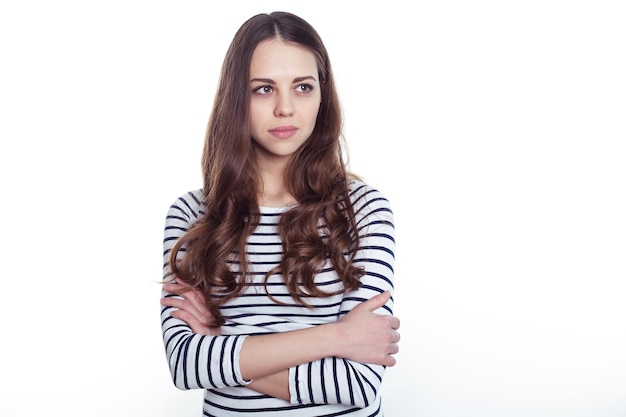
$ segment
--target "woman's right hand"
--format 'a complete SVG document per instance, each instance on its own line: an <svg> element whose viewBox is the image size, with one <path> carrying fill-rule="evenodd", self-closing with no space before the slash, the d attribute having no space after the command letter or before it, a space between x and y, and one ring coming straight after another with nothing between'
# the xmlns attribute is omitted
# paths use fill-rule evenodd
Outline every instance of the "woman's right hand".
<svg viewBox="0 0 626 417"><path fill-rule="evenodd" d="M161 305L173 307L177 309L171 313L172 317L179 319L187 323L191 329L193 333L199 334L216 336L221 334L221 329L209 326L213 323L213 317L206 305L204 296L202 292L190 286L174 282L164 284L163 288L166 292L180 296L183 298L171 297L163 297L161 300Z"/></svg>
<svg viewBox="0 0 626 417"><path fill-rule="evenodd" d="M390 293L386 291L358 305L336 323L339 333L339 351L337 356L363 363L370 363L393 367L397 361L392 355L398 353L400 336L398 329L401 321L395 316L378 314L373 311L386 304L390 297Z"/></svg>

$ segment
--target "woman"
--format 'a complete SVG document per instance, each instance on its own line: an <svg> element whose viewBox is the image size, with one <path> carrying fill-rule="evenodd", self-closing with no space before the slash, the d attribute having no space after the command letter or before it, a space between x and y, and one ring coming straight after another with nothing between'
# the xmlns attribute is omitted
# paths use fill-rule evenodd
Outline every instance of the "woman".
<svg viewBox="0 0 626 417"><path fill-rule="evenodd" d="M382 416L380 389L385 367L394 365L399 342L399 321L392 313L394 242L393 215L385 196L346 172L341 150L341 114L327 52L317 32L306 22L293 14L278 12L251 17L237 32L226 55L206 137L203 159L204 189L184 194L171 207L166 220L164 247L164 293L161 316L166 352L175 386L182 389L205 388L204 416L272 415L281 416Z"/></svg>

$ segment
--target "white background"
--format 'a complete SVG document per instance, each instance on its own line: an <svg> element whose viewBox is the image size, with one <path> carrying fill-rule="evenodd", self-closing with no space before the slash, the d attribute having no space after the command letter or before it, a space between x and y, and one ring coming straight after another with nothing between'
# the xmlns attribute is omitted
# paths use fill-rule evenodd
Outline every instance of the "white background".
<svg viewBox="0 0 626 417"><path fill-rule="evenodd" d="M352 169L390 198L397 220L396 302L403 337L397 367L389 369L383 387L387 417L527 417L626 417L626 93L626 16L618 1L419 1L415 2L265 1L191 1L13 1L0 5L0 177L2 181L2 296L0 416L200 416L201 392L180 392L170 382L159 327L162 226L168 205L182 193L201 186L199 163L203 136L223 55L238 26L255 13L284 9L301 15L319 30L331 54L345 114Z"/></svg>

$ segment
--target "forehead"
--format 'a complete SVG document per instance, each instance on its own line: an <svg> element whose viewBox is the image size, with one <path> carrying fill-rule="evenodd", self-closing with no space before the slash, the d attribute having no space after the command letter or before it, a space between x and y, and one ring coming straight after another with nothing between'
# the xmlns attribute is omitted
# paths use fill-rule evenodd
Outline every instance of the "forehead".
<svg viewBox="0 0 626 417"><path fill-rule="evenodd" d="M283 77L292 78L304 76L315 76L317 79L317 62L315 56L311 50L297 43L288 42L276 38L267 40L258 44L253 53L250 68L250 72L251 78L260 77L276 79Z"/></svg>

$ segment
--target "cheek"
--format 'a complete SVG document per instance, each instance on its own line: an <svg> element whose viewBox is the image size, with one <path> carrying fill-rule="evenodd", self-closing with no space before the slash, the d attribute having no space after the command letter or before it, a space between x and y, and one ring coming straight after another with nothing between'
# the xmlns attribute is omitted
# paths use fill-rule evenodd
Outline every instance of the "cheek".
<svg viewBox="0 0 626 417"><path fill-rule="evenodd" d="M263 116L262 107L256 106L251 105L249 109L249 120L251 129L257 129L262 126L261 125L264 118Z"/></svg>
<svg viewBox="0 0 626 417"><path fill-rule="evenodd" d="M309 118L315 121L319 112L320 107L320 103L318 102L314 102L309 104L306 109L306 112Z"/></svg>

